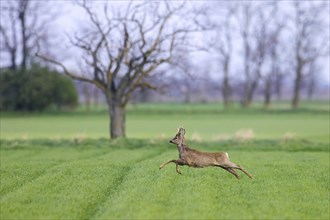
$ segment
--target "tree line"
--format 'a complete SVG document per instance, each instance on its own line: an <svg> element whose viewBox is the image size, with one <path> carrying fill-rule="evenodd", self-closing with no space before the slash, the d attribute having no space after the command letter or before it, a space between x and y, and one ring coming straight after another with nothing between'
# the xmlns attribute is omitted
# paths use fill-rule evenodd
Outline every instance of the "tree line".
<svg viewBox="0 0 330 220"><path fill-rule="evenodd" d="M38 45L48 46L49 39L47 25L51 22L45 17L40 17L45 9L44 5L39 2L34 2L26 0L10 1L1 3L1 21L0 25L1 41L1 58L0 81L0 110L11 111L41 111L52 107L57 109L70 108L74 108L78 102L78 95L73 82L67 77L62 74L43 65L36 60L34 53ZM9 65L5 66L3 64L6 57L8 61Z"/></svg>
<svg viewBox="0 0 330 220"><path fill-rule="evenodd" d="M0 77L0 111L42 111L46 109L54 108L58 110L75 108L78 103L78 95L75 87L72 81L67 77L55 71L52 71L45 67L42 67L34 63L32 66L25 69L18 67L18 69L14 71L9 69L1 70Z"/></svg>
<svg viewBox="0 0 330 220"><path fill-rule="evenodd" d="M242 85L240 100L242 107L248 108L251 104L258 88L262 87L264 91L264 101L266 107L270 105L274 91L280 93L284 79L289 76L293 82L292 108L298 108L303 80L316 74L318 69L324 65L324 57L329 56L329 30L326 18L330 2L305 1L281 2L274 1L258 2L196 2L192 3L176 1L127 2L123 3L80 1L74 2L74 7L79 8L84 15L84 22L74 33L68 34L70 45L78 55L77 64L79 70L71 68L64 60L68 56L65 52L57 53L56 48L51 46L51 41L54 37L47 28L51 19L41 16L34 7L42 7L45 3L26 0L21 0L13 2L9 1L1 6L1 10L6 13L12 23L1 24L1 49L9 62L11 70L17 67L17 60L21 60L21 66L25 69L29 59L55 68L75 80L94 85L104 96L108 107L109 117L109 134L110 138L125 137L125 107L135 93L148 90L165 91L192 87L190 82L204 74L206 69L220 75L221 81L219 85L225 107L233 103L234 85L239 81ZM197 58L202 52L208 61L205 65L203 59ZM170 78L184 78L174 83L166 79ZM6 9L13 9L19 13L14 15L13 10ZM212 62L213 69L207 67ZM17 43L19 33L21 42ZM21 55L16 55L19 48ZM25 12L29 9L30 13Z"/></svg>
<svg viewBox="0 0 330 220"><path fill-rule="evenodd" d="M329 9L329 2L306 1L302 2L297 1L289 2L268 1L264 2L250 2L226 2L216 6L213 10L222 11L222 15L207 19L208 25L212 25L211 37L207 51L216 54L222 77L222 94L225 107L231 104L232 86L234 79L232 72L236 72L236 77L240 74L243 87L240 102L243 107L249 107L258 88L262 85L265 107L269 107L274 94L280 95L283 84L290 77L293 86L291 103L293 109L298 108L304 80L309 80L309 84L315 83L315 76L322 67L326 69L325 61L329 54L329 17L327 13ZM240 67L235 67L233 59L240 63Z"/></svg>

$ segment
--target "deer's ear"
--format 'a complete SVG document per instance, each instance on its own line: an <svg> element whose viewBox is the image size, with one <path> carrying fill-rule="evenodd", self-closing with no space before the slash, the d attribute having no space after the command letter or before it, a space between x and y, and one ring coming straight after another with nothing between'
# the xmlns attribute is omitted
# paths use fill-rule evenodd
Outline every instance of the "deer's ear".
<svg viewBox="0 0 330 220"><path fill-rule="evenodd" d="M179 133L184 135L185 134L185 130L182 126L181 128L180 126Z"/></svg>

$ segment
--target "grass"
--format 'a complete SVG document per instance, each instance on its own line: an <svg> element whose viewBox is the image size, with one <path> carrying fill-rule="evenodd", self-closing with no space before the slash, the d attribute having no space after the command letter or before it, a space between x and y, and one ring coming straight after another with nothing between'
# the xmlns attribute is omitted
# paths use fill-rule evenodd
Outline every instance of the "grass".
<svg viewBox="0 0 330 220"><path fill-rule="evenodd" d="M176 174L174 165L169 165L161 170L158 169L159 165L167 160L177 158L177 153L174 145L170 145L164 140L118 140L109 142L103 139L95 140L86 139L79 143L68 140L58 140L56 144L48 140L4 140L1 145L1 186L0 190L1 219L112 219L116 218L133 219L275 219L329 219L329 145L320 143L312 145L304 141L290 141L286 142L270 141L250 141L242 143L235 141L207 142L198 145L198 149L210 151L225 150L229 153L231 160L241 164L254 175L255 179L251 180L241 173L242 179L239 181L224 170L216 168L195 169L181 166L182 175ZM191 146L197 146L197 142L191 142Z"/></svg>
<svg viewBox="0 0 330 220"><path fill-rule="evenodd" d="M300 109L293 111L288 109L289 103L277 103L268 111L257 105L248 110L243 110L235 106L231 109L223 109L220 104L193 104L189 105L169 104L151 104L127 106L127 135L129 139L108 140L108 120L106 111L102 106L98 111L87 112L81 109L74 112L48 112L39 114L19 113L1 113L0 184L0 219L329 219L330 213L329 132L329 102L305 102ZM167 142L174 135L176 127L184 124L187 131L188 146L205 151L227 151L233 162L240 164L256 177L252 181L240 172L242 179L238 180L227 172L219 168L196 169L187 167L179 167L184 175L177 175L173 163L159 170L159 165L171 159L176 159L178 154L175 146Z"/></svg>
<svg viewBox="0 0 330 220"><path fill-rule="evenodd" d="M319 103L305 103L300 110L292 111L286 108L287 103L279 103L269 110L265 110L257 106L249 110L243 110L234 106L231 110L226 110L219 104L210 104L206 105L198 104L183 105L175 104L149 104L133 106L128 106L127 111L127 137L147 139L158 137L167 137L173 135L173 129L183 124L187 129L187 137L203 140L211 140L226 139L234 137L236 133L242 130L251 130L255 138L260 139L280 139L289 134L299 139L306 139L314 141L328 142L330 130L329 125L329 105L325 102ZM76 112L60 113L28 114L21 114L3 113L1 119L1 137L7 139L15 139L19 138L23 139L46 138L56 139L71 138L108 138L108 113L103 109L91 112L87 112L80 109Z"/></svg>

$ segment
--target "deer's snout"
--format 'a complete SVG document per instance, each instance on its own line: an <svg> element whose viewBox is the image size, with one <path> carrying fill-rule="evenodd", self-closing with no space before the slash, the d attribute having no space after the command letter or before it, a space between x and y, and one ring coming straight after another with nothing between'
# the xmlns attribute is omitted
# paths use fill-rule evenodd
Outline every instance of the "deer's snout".
<svg viewBox="0 0 330 220"><path fill-rule="evenodd" d="M176 140L173 140L173 139L169 141L171 144L177 144Z"/></svg>

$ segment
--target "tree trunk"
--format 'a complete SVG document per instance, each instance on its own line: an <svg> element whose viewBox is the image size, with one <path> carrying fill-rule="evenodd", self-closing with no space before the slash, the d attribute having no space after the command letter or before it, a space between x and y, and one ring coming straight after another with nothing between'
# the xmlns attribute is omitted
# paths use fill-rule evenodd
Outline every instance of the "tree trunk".
<svg viewBox="0 0 330 220"><path fill-rule="evenodd" d="M125 106L122 106L119 101L114 98L107 98L108 109L109 119L110 117L109 130L109 134L111 139L113 139L126 136L125 131Z"/></svg>
<svg viewBox="0 0 330 220"><path fill-rule="evenodd" d="M252 82L246 82L244 89L244 93L242 103L242 107L247 108L249 108L251 106L253 99L254 94L258 86L258 79L256 79Z"/></svg>
<svg viewBox="0 0 330 220"><path fill-rule="evenodd" d="M275 77L275 93L278 101L282 99L282 86L283 76L279 74L276 74Z"/></svg>
<svg viewBox="0 0 330 220"><path fill-rule="evenodd" d="M229 58L227 57L224 63L224 69L223 67L224 75L222 89L222 93L224 106L225 108L230 106L231 88L230 88L228 72L229 74Z"/></svg>
<svg viewBox="0 0 330 220"><path fill-rule="evenodd" d="M248 92L244 94L243 99L241 102L241 106L244 108L248 108L250 107L252 102L252 98L250 92L251 91L246 91Z"/></svg>
<svg viewBox="0 0 330 220"><path fill-rule="evenodd" d="M307 93L308 99L310 102L313 98L313 96L315 92L316 86L315 80L313 77L308 84Z"/></svg>
<svg viewBox="0 0 330 220"><path fill-rule="evenodd" d="M16 63L16 49L12 49L11 51L10 49L11 59L11 64L10 69L14 71L16 71L17 68Z"/></svg>
<svg viewBox="0 0 330 220"><path fill-rule="evenodd" d="M246 97L246 99L244 103L244 107L247 108L249 108L251 106L252 102L253 94L252 96L252 91L249 91Z"/></svg>
<svg viewBox="0 0 330 220"><path fill-rule="evenodd" d="M271 92L272 88L272 83L271 79L267 79L266 82L265 86L264 101L264 106L267 110L270 107L271 103L271 98L272 90Z"/></svg>
<svg viewBox="0 0 330 220"><path fill-rule="evenodd" d="M300 92L302 80L302 66L303 66L299 60L297 65L298 65L296 69L296 74L294 83L294 87L292 103L292 107L293 109L297 109L299 106L300 96Z"/></svg>
<svg viewBox="0 0 330 220"><path fill-rule="evenodd" d="M223 89L222 93L223 97L223 102L225 107L229 107L231 103L230 102L231 89L230 88L229 81L228 77L224 77L223 82Z"/></svg>
<svg viewBox="0 0 330 220"><path fill-rule="evenodd" d="M249 98L248 99L249 88L248 88L249 86L247 82L245 82L244 86L243 97L242 95L241 106L244 108L248 108L249 106L248 100Z"/></svg>
<svg viewBox="0 0 330 220"><path fill-rule="evenodd" d="M311 63L310 62L309 74L308 72L307 87L307 94L308 100L312 100L315 92L317 83L316 82L316 78L315 74L317 71L315 61Z"/></svg>
<svg viewBox="0 0 330 220"><path fill-rule="evenodd" d="M25 18L28 2L27 0L23 0L21 1L20 2L20 9L19 16L21 28L22 46L22 61L21 66L25 71L26 67L28 50L27 47L27 39L28 41L26 34L26 16Z"/></svg>

